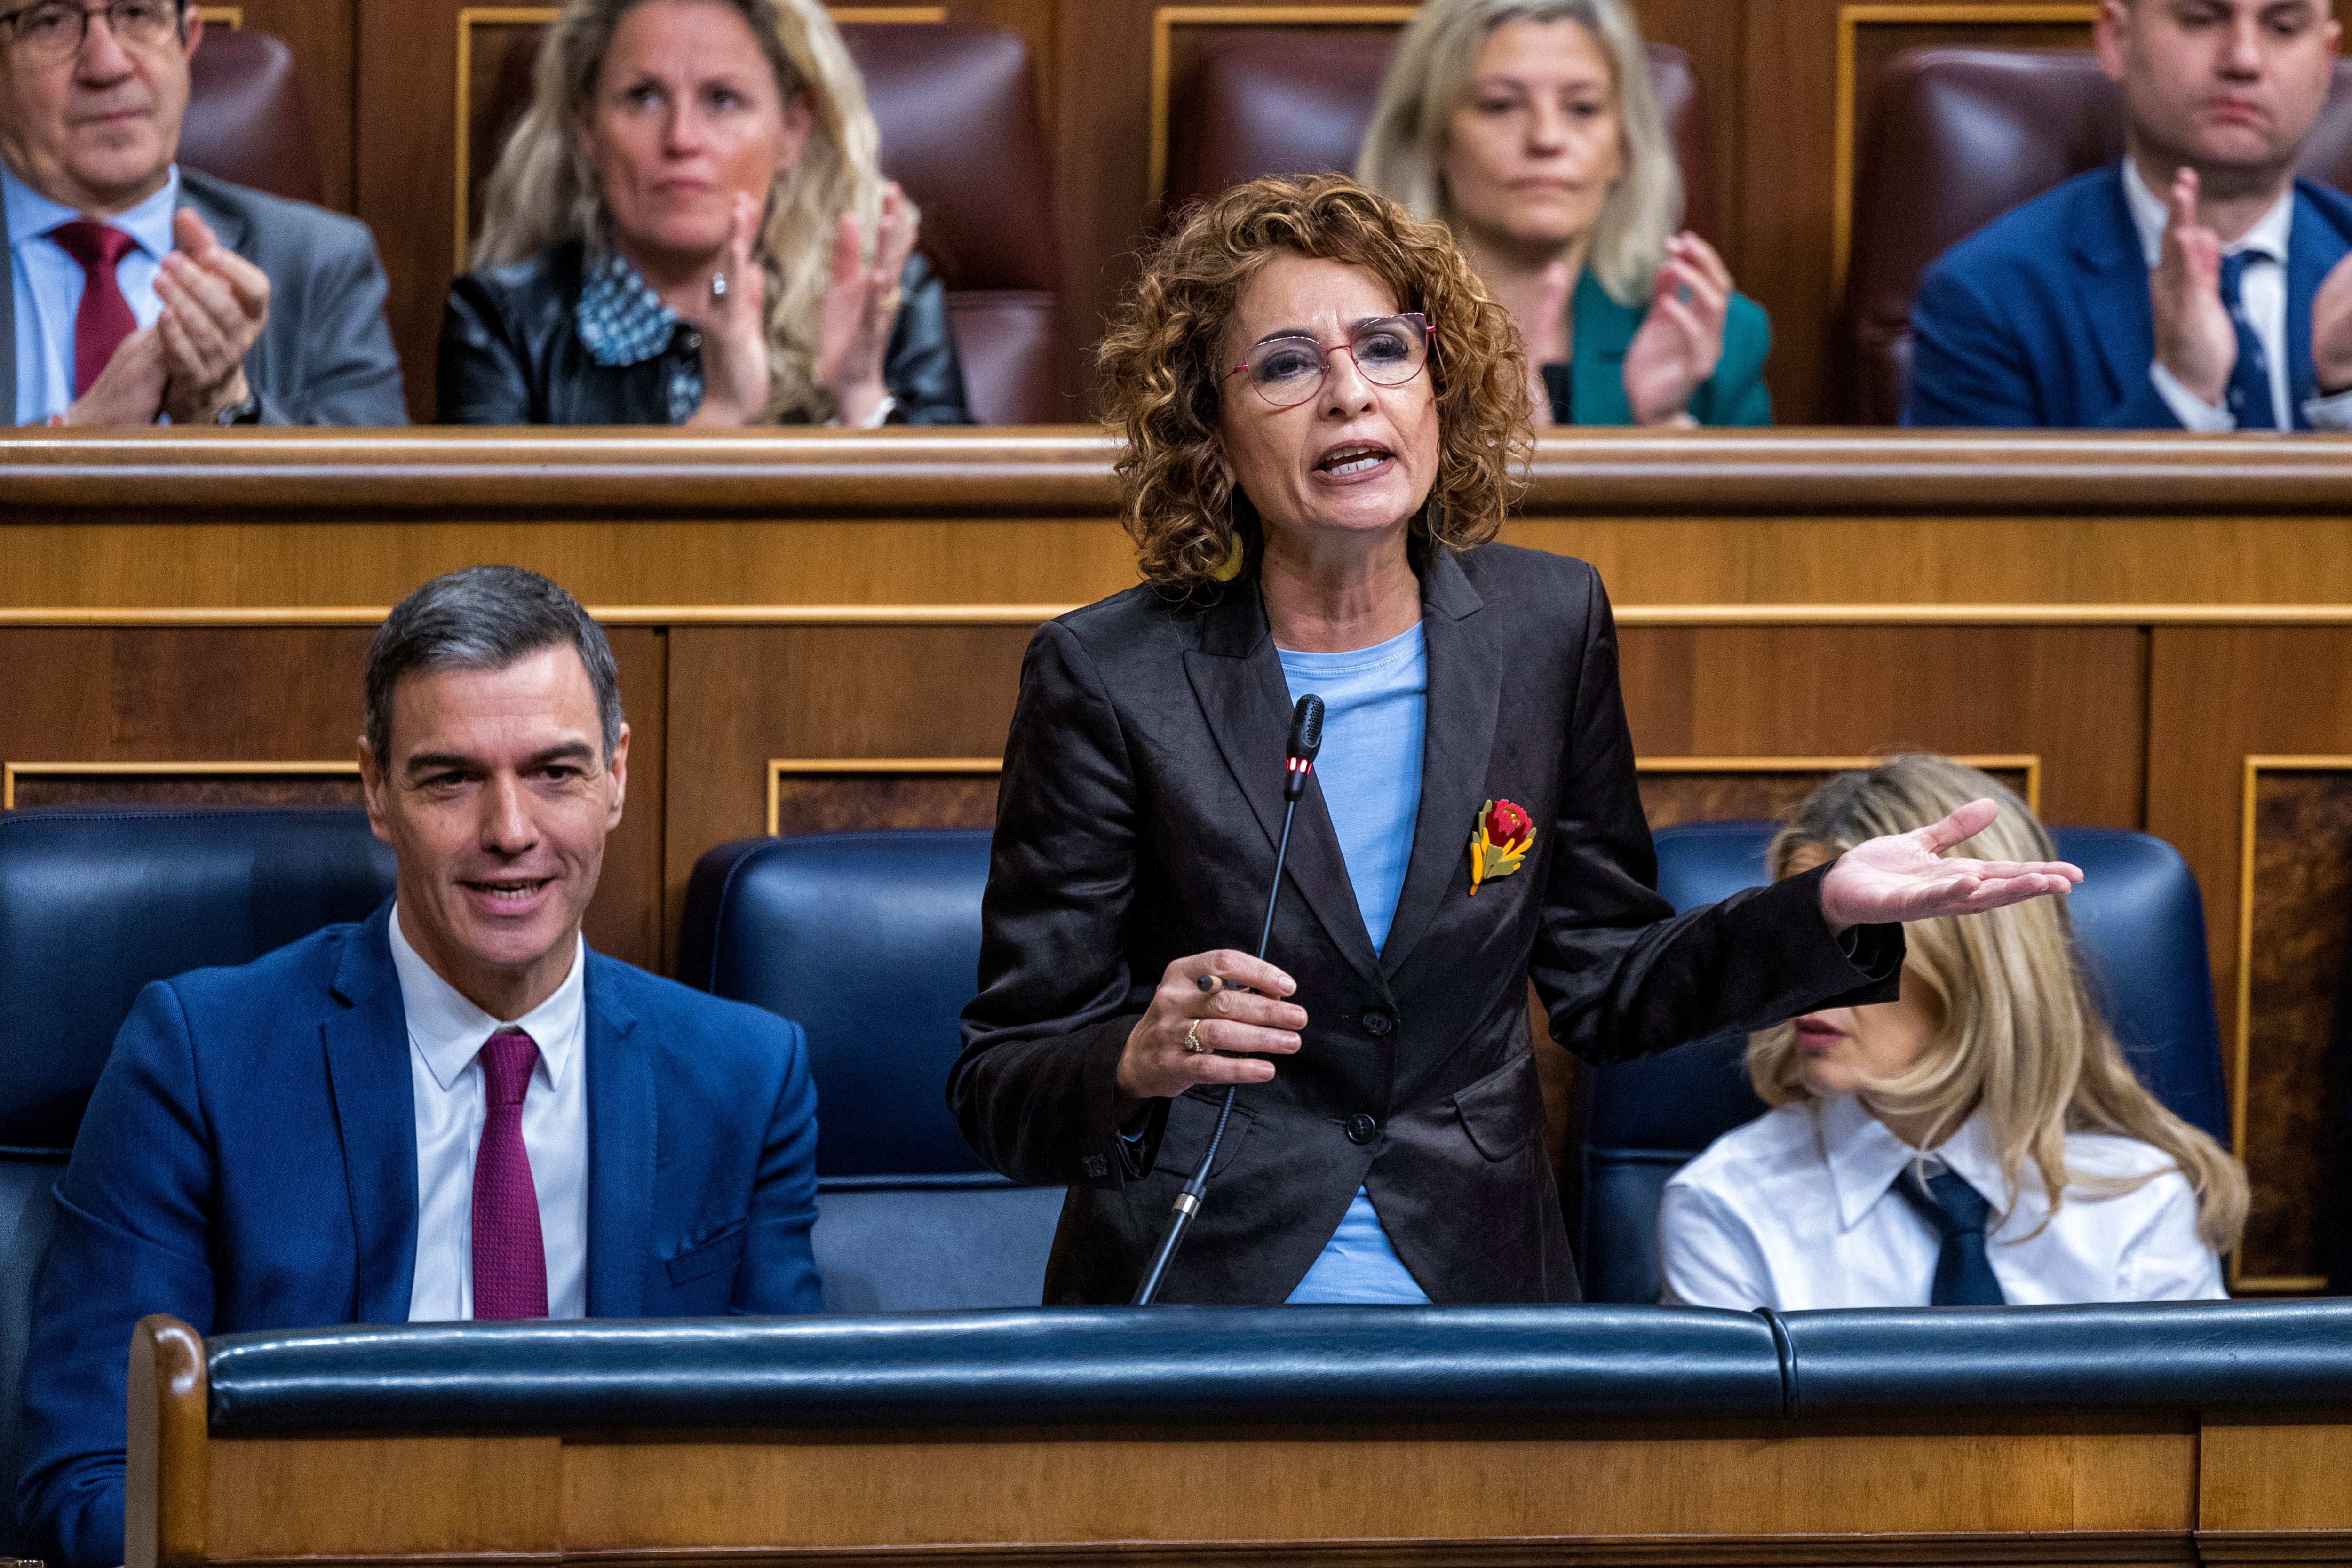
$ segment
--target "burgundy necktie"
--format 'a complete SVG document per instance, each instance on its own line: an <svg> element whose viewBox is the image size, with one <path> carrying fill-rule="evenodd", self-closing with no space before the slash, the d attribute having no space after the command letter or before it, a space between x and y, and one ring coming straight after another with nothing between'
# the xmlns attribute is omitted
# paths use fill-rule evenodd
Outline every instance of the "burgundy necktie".
<svg viewBox="0 0 2352 1568"><path fill-rule="evenodd" d="M136 244L131 235L120 229L89 220L76 220L49 230L50 237L86 270L86 284L76 317L76 397L83 395L94 383L123 341L136 330L135 316L117 280L117 263Z"/></svg>
<svg viewBox="0 0 2352 1568"><path fill-rule="evenodd" d="M539 1206L521 1127L522 1106L539 1052L530 1036L519 1030L502 1030L491 1036L479 1052L485 1085L485 1118L476 1159L472 1200L472 1317L478 1321L543 1318L548 1315L547 1275Z"/></svg>

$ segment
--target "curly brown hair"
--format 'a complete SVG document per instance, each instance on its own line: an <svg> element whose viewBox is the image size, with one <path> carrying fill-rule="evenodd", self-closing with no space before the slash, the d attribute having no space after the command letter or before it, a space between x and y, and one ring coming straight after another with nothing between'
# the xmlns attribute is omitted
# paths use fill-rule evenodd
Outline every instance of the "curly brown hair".
<svg viewBox="0 0 2352 1568"><path fill-rule="evenodd" d="M1528 386L1518 334L1507 311L1489 296L1444 226L1414 220L1400 205L1341 175L1267 176L1234 187L1192 208L1149 258L1097 351L1106 384L1106 422L1125 435L1118 463L1122 525L1137 542L1140 572L1148 582L1191 594L1212 589L1237 546L1236 489L1221 451L1219 353L1227 323L1244 287L1273 257L1284 253L1359 266L1386 283L1403 311L1421 311L1433 332L1432 374L1441 431L1438 472L1427 503L1410 525L1412 543L1469 550L1493 538L1523 485L1533 448Z"/></svg>

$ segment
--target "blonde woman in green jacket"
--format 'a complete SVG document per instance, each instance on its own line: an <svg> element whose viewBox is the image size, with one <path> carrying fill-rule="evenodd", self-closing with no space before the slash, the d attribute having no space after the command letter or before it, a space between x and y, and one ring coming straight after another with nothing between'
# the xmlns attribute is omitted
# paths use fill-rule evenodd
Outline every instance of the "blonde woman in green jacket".
<svg viewBox="0 0 2352 1568"><path fill-rule="evenodd" d="M1620 0L1430 0L1402 37L1359 159L1359 178L1424 217L1446 221L1492 294L1514 314L1526 341L1538 423L1589 425L1769 425L1771 408L1762 375L1770 333L1764 309L1737 290L1721 258L1697 235L1676 229L1684 205L1681 179L1650 84L1643 42Z"/></svg>

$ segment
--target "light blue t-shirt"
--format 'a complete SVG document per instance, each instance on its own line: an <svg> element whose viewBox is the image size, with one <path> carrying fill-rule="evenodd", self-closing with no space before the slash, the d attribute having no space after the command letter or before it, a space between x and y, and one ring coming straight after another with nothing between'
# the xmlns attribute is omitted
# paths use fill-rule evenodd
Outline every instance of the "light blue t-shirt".
<svg viewBox="0 0 2352 1568"><path fill-rule="evenodd" d="M1423 627L1417 622L1408 632L1374 647L1338 654L1278 650L1292 701L1312 691L1323 699L1327 714L1315 773L1343 854L1357 904L1376 952L1383 946L1402 889L1412 845L1421 792L1425 732L1427 664ZM1291 1303L1426 1303L1429 1300L1396 1255L1366 1191L1360 1186L1337 1231L1288 1300Z"/></svg>
<svg viewBox="0 0 2352 1568"><path fill-rule="evenodd" d="M48 234L82 215L43 195L0 167L0 201L4 201L12 264L16 423L39 424L68 408L74 397L76 320L86 282L85 270ZM116 279L140 328L152 325L163 308L154 286L163 256L173 247L173 220L180 182L175 164L162 188L141 204L107 220L136 241L116 264Z"/></svg>

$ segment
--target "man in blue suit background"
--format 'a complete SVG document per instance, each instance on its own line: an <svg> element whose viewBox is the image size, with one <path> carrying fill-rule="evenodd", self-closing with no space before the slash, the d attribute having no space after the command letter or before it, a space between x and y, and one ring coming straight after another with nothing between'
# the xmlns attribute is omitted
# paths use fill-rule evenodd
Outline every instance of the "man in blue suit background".
<svg viewBox="0 0 2352 1568"><path fill-rule="evenodd" d="M1903 418L1906 425L2239 429L2352 428L2352 198L2292 174L2298 152L2327 100L2339 30L2323 0L2102 0L2094 27L2103 71L2124 87L2127 153L2120 165L2089 172L2011 211L1945 253L1926 273L1914 310L1914 359Z"/></svg>
<svg viewBox="0 0 2352 1568"><path fill-rule="evenodd" d="M625 794L628 742L613 658L601 630L559 586L534 573L480 566L429 582L393 612L370 649L361 765L372 826L398 855L395 899L363 923L331 927L237 969L198 971L146 987L119 1036L58 1189L58 1225L37 1288L29 1352L20 1513L53 1568L109 1568L123 1561L126 1368L131 1330L142 1314L171 1312L208 1334L275 1327L501 1317L662 1317L820 1310L810 1233L814 1216L815 1102L801 1030L760 1010L696 993L585 949L580 927Z"/></svg>

